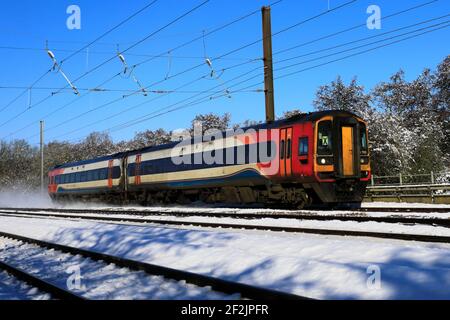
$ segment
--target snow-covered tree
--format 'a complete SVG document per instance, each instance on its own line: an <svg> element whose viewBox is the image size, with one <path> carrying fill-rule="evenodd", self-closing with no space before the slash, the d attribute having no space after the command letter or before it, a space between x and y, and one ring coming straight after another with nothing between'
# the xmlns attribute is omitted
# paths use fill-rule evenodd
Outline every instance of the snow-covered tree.
<svg viewBox="0 0 450 320"><path fill-rule="evenodd" d="M171 134L163 129L160 128L154 131L150 130L147 130L143 132L139 132L135 134L134 138L127 144L130 149L136 149L145 147L150 146L154 146L163 144L167 143L171 141Z"/></svg>
<svg viewBox="0 0 450 320"><path fill-rule="evenodd" d="M231 114L227 113L221 116L213 113L206 114L202 114L196 115L192 122L191 132L194 133L194 126L201 124L202 129L203 133L207 131L212 129L216 129L222 131L224 131L230 127Z"/></svg>
<svg viewBox="0 0 450 320"><path fill-rule="evenodd" d="M83 141L75 146L75 151L80 153L84 159L93 158L117 152L117 150L109 134L102 132L93 132L87 136Z"/></svg>
<svg viewBox="0 0 450 320"><path fill-rule="evenodd" d="M279 119L285 119L301 114L305 113L303 112L299 109L293 109L291 110L285 111Z"/></svg>
<svg viewBox="0 0 450 320"><path fill-rule="evenodd" d="M316 93L316 97L313 103L315 109L319 111L324 110L345 110L353 113L365 119L370 119L374 111L370 104L371 100L370 94L366 94L363 86L359 85L356 78L352 79L348 86L345 84L340 76L335 80L330 83L332 84L320 86Z"/></svg>

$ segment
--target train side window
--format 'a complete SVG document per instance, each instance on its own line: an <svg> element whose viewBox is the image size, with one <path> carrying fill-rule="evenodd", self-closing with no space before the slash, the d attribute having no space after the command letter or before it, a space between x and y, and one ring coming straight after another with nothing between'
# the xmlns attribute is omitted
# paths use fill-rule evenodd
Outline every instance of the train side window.
<svg viewBox="0 0 450 320"><path fill-rule="evenodd" d="M103 168L101 172L102 172L102 180L104 180L108 179L108 168Z"/></svg>
<svg viewBox="0 0 450 320"><path fill-rule="evenodd" d="M113 179L117 179L120 178L120 173L121 175L120 169L121 168L117 166L113 168L113 173L112 177Z"/></svg>
<svg viewBox="0 0 450 320"><path fill-rule="evenodd" d="M367 154L368 152L368 146L367 139L366 126L363 124L361 124L360 127L360 134L361 152L363 154Z"/></svg>
<svg viewBox="0 0 450 320"><path fill-rule="evenodd" d="M284 159L285 151L285 140L281 140L280 147L280 159Z"/></svg>
<svg viewBox="0 0 450 320"><path fill-rule="evenodd" d="M287 145L286 158L289 159L291 158L291 139L288 139L287 141Z"/></svg>
<svg viewBox="0 0 450 320"><path fill-rule="evenodd" d="M298 155L301 156L308 155L309 149L308 141L308 137L302 137L300 138L299 139L299 146Z"/></svg>
<svg viewBox="0 0 450 320"><path fill-rule="evenodd" d="M76 174L75 173L71 173L70 176L70 181L71 183L75 183L76 181Z"/></svg>

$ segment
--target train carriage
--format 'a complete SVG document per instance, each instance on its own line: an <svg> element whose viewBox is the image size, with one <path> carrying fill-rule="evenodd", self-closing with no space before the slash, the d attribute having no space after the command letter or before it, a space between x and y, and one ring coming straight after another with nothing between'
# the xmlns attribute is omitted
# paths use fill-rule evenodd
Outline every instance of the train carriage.
<svg viewBox="0 0 450 320"><path fill-rule="evenodd" d="M199 200L212 203L221 202L248 204L255 203L272 206L286 206L299 208L315 204L335 205L343 203L361 203L370 174L370 164L366 124L363 119L344 111L323 111L299 115L286 119L231 131L223 132L158 146L144 148L97 159L59 166L50 171L49 191L52 198L98 198L109 201L126 202L135 201L143 204L180 202L184 203ZM82 173L97 169L106 170L98 180L89 180L88 175ZM81 173L80 179L75 175L75 183L65 176L75 171Z"/></svg>

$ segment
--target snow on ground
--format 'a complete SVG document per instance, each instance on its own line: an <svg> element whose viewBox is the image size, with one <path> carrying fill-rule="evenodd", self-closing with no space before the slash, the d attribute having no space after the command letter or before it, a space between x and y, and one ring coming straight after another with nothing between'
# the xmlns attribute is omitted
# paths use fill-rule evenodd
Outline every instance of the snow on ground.
<svg viewBox="0 0 450 320"><path fill-rule="evenodd" d="M277 226L295 228L308 228L321 229L344 230L376 232L397 233L442 236L446 236L450 237L450 228L444 227L425 225L411 225L376 222L363 222L331 220L327 221L313 220L303 220L283 218L240 219L223 217L225 218L212 217L192 216L185 217L166 215L162 216L158 215L146 215L144 216L136 214L114 214L113 218L129 218L140 219L144 222L150 220L159 220L178 221L235 224L235 225L242 224L260 226ZM111 217L111 215L99 214L80 214L83 218L88 217ZM138 225L138 223L128 222L116 222L124 224ZM51 212L52 216L64 215L64 213L57 213ZM40 213L49 214L45 212L37 212Z"/></svg>
<svg viewBox="0 0 450 320"><path fill-rule="evenodd" d="M81 205L73 204L62 206L54 208L69 209L103 210L128 211L135 211L138 213L193 213L202 214L213 213L242 214L297 214L301 216L302 214L313 215L347 215L370 216L396 216L422 218L429 218L433 217L440 218L450 218L450 205L448 212L391 212L387 211L373 212L366 212L347 210L334 210L330 211L326 210L289 210L275 209L253 208L236 208L209 206L180 206L176 205L158 206L150 206L146 207L138 206L107 206L103 204L85 204ZM440 205L439 206L435 206L435 208L443 208ZM19 208L24 206L15 206Z"/></svg>
<svg viewBox="0 0 450 320"><path fill-rule="evenodd" d="M0 217L0 231L8 232L116 255L147 262L190 271L255 285L294 293L315 298L340 299L450 299L450 245L367 238L278 233L257 231L215 230L204 230L99 223L95 222L8 217Z"/></svg>
<svg viewBox="0 0 450 320"><path fill-rule="evenodd" d="M4 271L0 271L0 300L46 300L50 299L50 295L46 293L42 293L37 289L16 278L8 273ZM0 239L0 254L5 247L5 243Z"/></svg>
<svg viewBox="0 0 450 320"><path fill-rule="evenodd" d="M18 266L23 270L65 289L70 289L89 299L155 299L226 299L235 299L240 297L220 293L212 291L208 288L187 284L183 281L168 280L160 276L152 276L142 271L132 271L126 268L121 268L114 265L91 260L78 255L76 256L53 250L48 250L35 245L24 244L17 241L0 239L4 246L0 250L0 259L14 266ZM81 277L80 288L68 288L67 281L72 285L76 283L73 276L79 270ZM7 292L4 299L8 299Z"/></svg>
<svg viewBox="0 0 450 320"><path fill-rule="evenodd" d="M4 271L0 271L0 300L46 300L50 299L50 295L43 293L39 292L36 288L31 287L25 283L15 278L6 272Z"/></svg>

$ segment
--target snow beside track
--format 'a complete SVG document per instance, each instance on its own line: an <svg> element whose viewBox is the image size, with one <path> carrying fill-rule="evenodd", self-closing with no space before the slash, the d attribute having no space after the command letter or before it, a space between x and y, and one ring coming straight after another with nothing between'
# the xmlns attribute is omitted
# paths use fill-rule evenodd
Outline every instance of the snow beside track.
<svg viewBox="0 0 450 320"><path fill-rule="evenodd" d="M0 300L50 300L50 295L45 293L41 293L38 289L32 287L21 281L4 271L0 271Z"/></svg>
<svg viewBox="0 0 450 320"><path fill-rule="evenodd" d="M41 292L36 288L30 286L24 282L16 278L7 272L0 270L0 300L48 300L51 298L49 294ZM0 237L0 254L5 248L6 242Z"/></svg>
<svg viewBox="0 0 450 320"><path fill-rule="evenodd" d="M0 221L0 231L8 232L116 255L147 262L190 271L316 298L341 299L450 299L450 244L434 244L380 239L280 233L270 233L258 231L214 230L189 230L178 228L124 225L93 222L7 217L1 216ZM371 282L373 271L381 271L380 286Z"/></svg>
<svg viewBox="0 0 450 320"><path fill-rule="evenodd" d="M163 299L168 300L181 299L185 300L194 299L235 299L240 297L212 291L206 287L200 287L180 281L166 279L161 276L155 276L149 275L143 271L134 271L114 265L88 259L78 255L74 255L46 249L38 246L0 238L3 243L3 247L0 251L0 259L20 268L63 289L68 289L88 299L106 299L110 300L129 299L135 300L142 299ZM74 273L80 271L80 288L67 288L67 282L74 284Z"/></svg>
<svg viewBox="0 0 450 320"><path fill-rule="evenodd" d="M336 215L379 216L379 217L388 216L395 216L421 218L429 218L433 217L440 218L450 218L450 206L440 205L419 206L411 207L390 206L386 203L382 206L373 206L383 208L389 207L396 208L410 208L411 212L390 212L388 211L366 212L351 210L334 210L330 211L324 210L286 210L276 209L254 208L235 208L219 207L197 206L180 206L176 205L170 206L151 206L147 207L137 206L116 206L94 205L70 205L59 207L62 209L108 210L123 211L135 211L138 213L156 213L160 212L165 213L196 213L200 214L213 213L242 214L296 214L300 215L305 214L326 215L324 216ZM448 212L414 212L413 208L449 208Z"/></svg>
<svg viewBox="0 0 450 320"><path fill-rule="evenodd" d="M418 225L414 224L410 225L378 222L368 222L342 221L330 219L329 221L311 220L304 220L285 218L240 219L227 217L218 217L192 216L184 217L168 215L139 215L137 211L136 214L114 214L110 215L106 214L70 214L73 215L78 215L83 218L93 217L112 218L116 219L121 218L125 219L130 218L142 220L144 222L151 220L177 221L231 224L240 225L240 224L260 226L271 226L293 228L328 229L333 230L364 231L370 232L393 233L414 234L421 235L444 236L450 237L450 228L426 225ZM123 221L125 222L114 222L112 223L135 224L139 223ZM64 215L65 213L52 213L50 217L57 217L59 214ZM36 212L48 215L48 212L36 211Z"/></svg>

